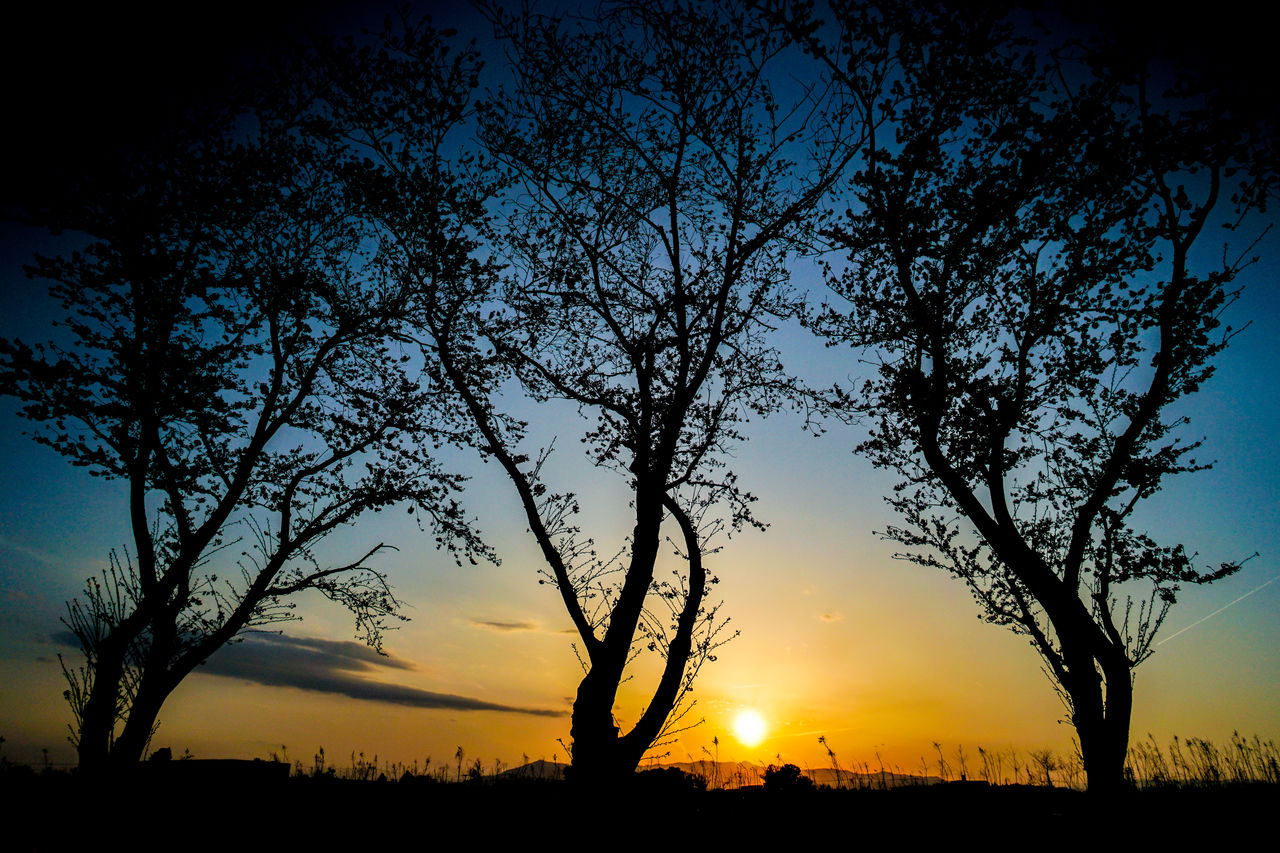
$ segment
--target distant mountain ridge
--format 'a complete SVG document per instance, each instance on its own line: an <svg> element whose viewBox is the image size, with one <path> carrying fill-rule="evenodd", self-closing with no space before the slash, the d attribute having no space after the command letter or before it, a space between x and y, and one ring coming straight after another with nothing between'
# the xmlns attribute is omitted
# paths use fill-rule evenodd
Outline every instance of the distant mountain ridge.
<svg viewBox="0 0 1280 853"><path fill-rule="evenodd" d="M559 780L564 778L564 774L569 765L543 759L539 759L523 765L505 770L498 774L497 778L518 779L530 778L535 779Z"/></svg>
<svg viewBox="0 0 1280 853"><path fill-rule="evenodd" d="M710 788L735 788L762 785L765 773L770 765L760 763L701 760L694 761L643 764L638 771L668 768L675 768L691 775L707 778ZM937 776L925 776L900 773L889 770L868 772L823 767L819 768L802 768L802 774L819 786L868 789L941 784L944 780ZM538 759L521 766L504 770L497 778L561 780L569 764Z"/></svg>

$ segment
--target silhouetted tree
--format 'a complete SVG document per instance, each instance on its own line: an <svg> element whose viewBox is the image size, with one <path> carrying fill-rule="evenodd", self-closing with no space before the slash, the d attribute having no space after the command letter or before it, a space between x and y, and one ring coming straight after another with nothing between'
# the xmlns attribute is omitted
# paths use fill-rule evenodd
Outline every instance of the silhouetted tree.
<svg viewBox="0 0 1280 853"><path fill-rule="evenodd" d="M676 723L678 702L725 635L706 591L714 581L703 561L715 532L755 523L747 509L752 499L722 466L747 417L770 413L802 396L768 339L774 320L791 312L784 260L834 171L821 163L797 167L787 146L808 132L812 106L802 93L793 109L775 101L765 68L781 47L775 35L733 10L709 11L694 4L612 3L577 25L533 14L488 13L509 53L512 89L486 106L481 122L488 155L513 185L492 228L492 251L508 266L501 277L493 264L474 260L468 279L442 282L427 250L432 232L416 219L418 158L432 143L385 127L386 152L375 169L382 185L400 194L386 206L382 224L403 250L399 263L421 294L421 341L471 417L482 448L509 476L546 562L545 579L557 588L580 639L585 673L572 710L573 768L578 779L615 778L633 771L647 749ZM635 521L631 537L603 560L575 523L580 508L573 493L550 486L549 447L531 454L522 449L526 428L492 396L505 376L535 402L568 401L589 421L586 440L590 461L621 476ZM620 733L612 711L628 663L645 648L665 658L651 700L630 732ZM676 552L688 567L665 582L655 575L666 519L678 526Z"/></svg>
<svg viewBox="0 0 1280 853"><path fill-rule="evenodd" d="M63 336L48 345L0 341L2 390L24 401L23 415L40 425L33 437L96 475L126 481L133 547L69 606L68 624L81 644L85 665L65 668L81 766L92 771L137 761L144 752L164 700L194 668L245 629L294 618L290 598L313 589L353 612L359 634L377 648L386 620L398 617L398 602L372 560L385 544L334 562L317 548L329 533L369 512L404 503L423 511L439 542L469 557L484 551L453 498L462 479L443 472L423 450L429 443L462 440L456 425L423 379L413 353L394 342L412 302L369 247L361 209L340 178L357 154L335 129L322 99L326 77L306 58L278 58L272 72L261 68L248 111L209 106L148 150L121 156L117 172L91 176L63 202L32 213L32 222L83 235L82 249L56 257L38 257L29 270L67 310ZM423 119L447 125L454 117L443 107Z"/></svg>
<svg viewBox="0 0 1280 853"><path fill-rule="evenodd" d="M1206 468L1176 431L1186 420L1168 409L1203 383L1233 331L1219 326L1245 258L1202 264L1193 249L1213 222L1229 225L1266 198L1258 136L1214 110L1212 95L1181 79L1164 95L1139 60L1106 53L1099 44L1065 44L1053 51L1023 39L996 13L909 3L832 2L833 23L819 28L802 8L774 10L798 38L827 62L870 133L844 219L827 234L847 255L847 266L828 270L829 285L847 301L815 322L823 333L878 353L877 373L860 389L857 405L874 427L858 450L904 477L889 500L904 520L886 534L908 548L900 557L944 570L966 581L987 620L1030 637L1070 711L1091 789L1122 785L1132 703L1133 669L1152 653L1154 638L1181 585L1210 583L1238 570L1237 562L1201 572L1182 545L1161 545L1133 524L1133 511L1171 475ZM1230 180L1245 178L1233 196Z"/></svg>

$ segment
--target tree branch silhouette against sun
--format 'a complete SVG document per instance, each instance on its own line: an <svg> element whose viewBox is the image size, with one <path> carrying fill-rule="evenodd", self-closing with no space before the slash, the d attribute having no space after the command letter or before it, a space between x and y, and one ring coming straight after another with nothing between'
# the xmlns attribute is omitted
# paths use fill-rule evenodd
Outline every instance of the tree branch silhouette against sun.
<svg viewBox="0 0 1280 853"><path fill-rule="evenodd" d="M493 230L494 251L508 265L498 290L471 293L473 319L488 310L471 343L453 321L428 321L429 334L490 455L510 477L546 563L545 579L558 591L579 639L585 674L575 698L572 723L574 773L580 780L616 778L633 771L646 751L680 724L678 708L701 665L727 637L708 590L717 580L705 564L717 532L758 524L725 458L748 418L815 401L783 368L769 337L772 323L793 311L784 260L801 235L814 202L837 174L835 162L800 170L787 149L812 135L813 103L804 102L788 113L774 99L765 69L783 46L731 3L715 11L683 3L609 3L583 22L485 8L509 54L512 89L484 106L482 141L514 181ZM550 484L549 450L522 452L523 425L498 414L491 377L473 370L480 343L535 403L568 402L587 419L586 450L593 465L620 475L635 520L632 535L603 559L577 526L578 498ZM618 688L634 655L648 651L663 658L658 682L632 730L622 733L613 715ZM674 551L686 568L665 581L654 575L665 534L674 521Z"/></svg>

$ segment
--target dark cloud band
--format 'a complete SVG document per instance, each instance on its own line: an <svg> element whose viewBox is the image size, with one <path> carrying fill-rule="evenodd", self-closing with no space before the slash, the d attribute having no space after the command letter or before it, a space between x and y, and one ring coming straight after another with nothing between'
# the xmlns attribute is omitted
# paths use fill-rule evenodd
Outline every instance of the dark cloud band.
<svg viewBox="0 0 1280 853"><path fill-rule="evenodd" d="M381 655L361 644L349 641L334 641L265 634L249 636L245 642L225 648L207 662L200 672L239 679L270 686L290 687L366 700L413 707L471 711L489 711L553 717L564 716L564 711L509 706L470 697L434 692L352 676L352 672L368 672L379 666L400 669L413 669L412 664L397 658Z"/></svg>
<svg viewBox="0 0 1280 853"><path fill-rule="evenodd" d="M199 672L272 686L288 687L410 707L470 711L488 711L550 717L565 716L565 711L511 706L453 694L439 693L357 677L351 674L372 672L378 667L403 670L414 669L410 662L388 655L381 655L362 643L268 634L250 634L243 642L225 647L206 662ZM55 643L72 647L79 645L70 631L60 631L50 637Z"/></svg>
<svg viewBox="0 0 1280 853"><path fill-rule="evenodd" d="M504 632L523 631L530 631L537 630L539 626L535 623L526 621L510 622L478 619L473 617L470 622L476 626Z"/></svg>

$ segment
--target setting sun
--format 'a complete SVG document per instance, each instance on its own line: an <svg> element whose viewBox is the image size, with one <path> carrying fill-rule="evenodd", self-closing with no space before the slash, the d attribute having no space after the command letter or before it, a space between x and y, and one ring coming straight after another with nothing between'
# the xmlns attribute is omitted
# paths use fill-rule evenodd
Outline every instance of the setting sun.
<svg viewBox="0 0 1280 853"><path fill-rule="evenodd" d="M767 725L765 719L755 710L744 710L737 715L734 721L733 728L736 739L747 747L755 747L763 741L767 732Z"/></svg>

